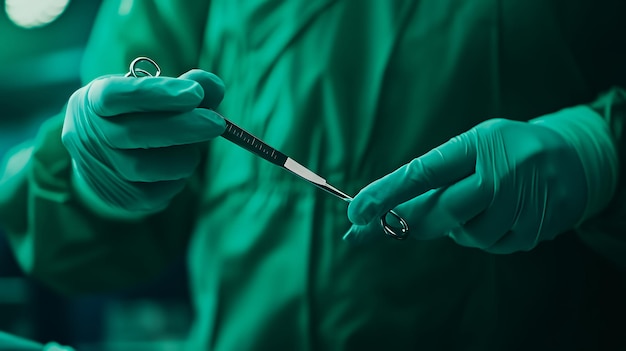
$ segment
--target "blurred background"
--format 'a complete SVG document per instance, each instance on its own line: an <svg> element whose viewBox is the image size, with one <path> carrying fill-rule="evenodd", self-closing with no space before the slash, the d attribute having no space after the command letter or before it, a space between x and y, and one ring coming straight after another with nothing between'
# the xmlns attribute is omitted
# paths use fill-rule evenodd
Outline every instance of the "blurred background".
<svg viewBox="0 0 626 351"><path fill-rule="evenodd" d="M149 285L111 295L91 296L70 299L57 294L23 276L15 261L0 228L0 330L41 342L55 341L76 347L80 351L107 351L180 350L192 318L189 302L185 272L182 260L157 281ZM73 91L80 87L79 76L79 64L100 0L0 0L0 160L12 146L34 136L42 121L58 113Z"/></svg>

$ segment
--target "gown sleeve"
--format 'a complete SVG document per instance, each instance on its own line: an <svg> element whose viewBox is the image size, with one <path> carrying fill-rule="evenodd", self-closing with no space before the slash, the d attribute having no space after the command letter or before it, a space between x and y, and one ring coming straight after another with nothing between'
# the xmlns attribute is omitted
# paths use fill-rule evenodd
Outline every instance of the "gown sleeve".
<svg viewBox="0 0 626 351"><path fill-rule="evenodd" d="M579 226L576 231L581 239L592 249L617 265L622 269L626 269L626 173L623 168L626 163L626 89L615 87L600 96L597 100L590 104L591 108L604 118L616 143L619 163L618 183L612 199L606 208L595 216L588 219Z"/></svg>
<svg viewBox="0 0 626 351"><path fill-rule="evenodd" d="M50 119L41 126L37 137L15 149L8 155L0 168L0 225L7 235L20 265L27 274L62 292L71 293L104 291L133 285L156 276L177 257L183 253L193 226L202 176L203 165L199 166L195 175L189 179L185 188L164 211L141 219L113 220L105 218L81 205L71 185L71 159L61 142L63 113ZM114 0L103 2L84 56L81 74L85 83L100 75L125 73L131 60L137 56L148 56L159 62L164 75L174 76L193 67L197 61L208 8L208 1L136 1Z"/></svg>

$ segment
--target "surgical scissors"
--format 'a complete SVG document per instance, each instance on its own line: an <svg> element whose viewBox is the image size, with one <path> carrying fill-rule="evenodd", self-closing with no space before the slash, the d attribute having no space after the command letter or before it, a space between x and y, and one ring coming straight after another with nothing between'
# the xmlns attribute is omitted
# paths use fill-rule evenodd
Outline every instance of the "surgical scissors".
<svg viewBox="0 0 626 351"><path fill-rule="evenodd" d="M275 149L235 124L223 116L217 114L226 121L226 130L221 136L252 153L298 176L325 191L347 202L352 201L352 197L332 186L323 178L284 154ZM393 210L390 210L381 216L380 223L385 233L390 236L401 241L409 235L409 228L407 222ZM158 77L161 73L161 69L155 61L147 57L138 57L131 62L128 73L126 73L125 77ZM142 68L138 68L138 63L146 62L155 69L154 73ZM389 224L387 220L388 215L392 216L401 226L395 227Z"/></svg>

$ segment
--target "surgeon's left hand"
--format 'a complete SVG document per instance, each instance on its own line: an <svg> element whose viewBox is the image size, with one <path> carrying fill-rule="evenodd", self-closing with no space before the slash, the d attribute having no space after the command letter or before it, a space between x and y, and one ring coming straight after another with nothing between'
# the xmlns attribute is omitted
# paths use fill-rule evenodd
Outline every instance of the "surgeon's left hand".
<svg viewBox="0 0 626 351"><path fill-rule="evenodd" d="M378 218L392 208L408 221L411 239L430 239L449 237L460 245L477 248L493 253L507 253L530 250L543 240L551 239L604 208L612 196L617 180L617 153L605 121L591 109L583 106L564 110L527 122L498 119L489 120L456 137L364 188L349 205L348 217L354 224L343 239L353 242L367 242L384 236Z"/></svg>

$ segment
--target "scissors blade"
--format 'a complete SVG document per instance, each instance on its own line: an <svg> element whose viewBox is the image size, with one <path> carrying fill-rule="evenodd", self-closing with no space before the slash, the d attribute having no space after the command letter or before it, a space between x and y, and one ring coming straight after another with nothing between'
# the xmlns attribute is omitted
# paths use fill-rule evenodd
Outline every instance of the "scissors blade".
<svg viewBox="0 0 626 351"><path fill-rule="evenodd" d="M283 168L316 186L348 202L352 200L352 197L331 186L325 179L269 145L226 118L220 115L226 121L226 130L221 136L250 152L278 166Z"/></svg>
<svg viewBox="0 0 626 351"><path fill-rule="evenodd" d="M353 198L332 186L323 178L295 161L288 157L283 167L284 168L289 171L304 179L325 191L345 201L350 202Z"/></svg>

